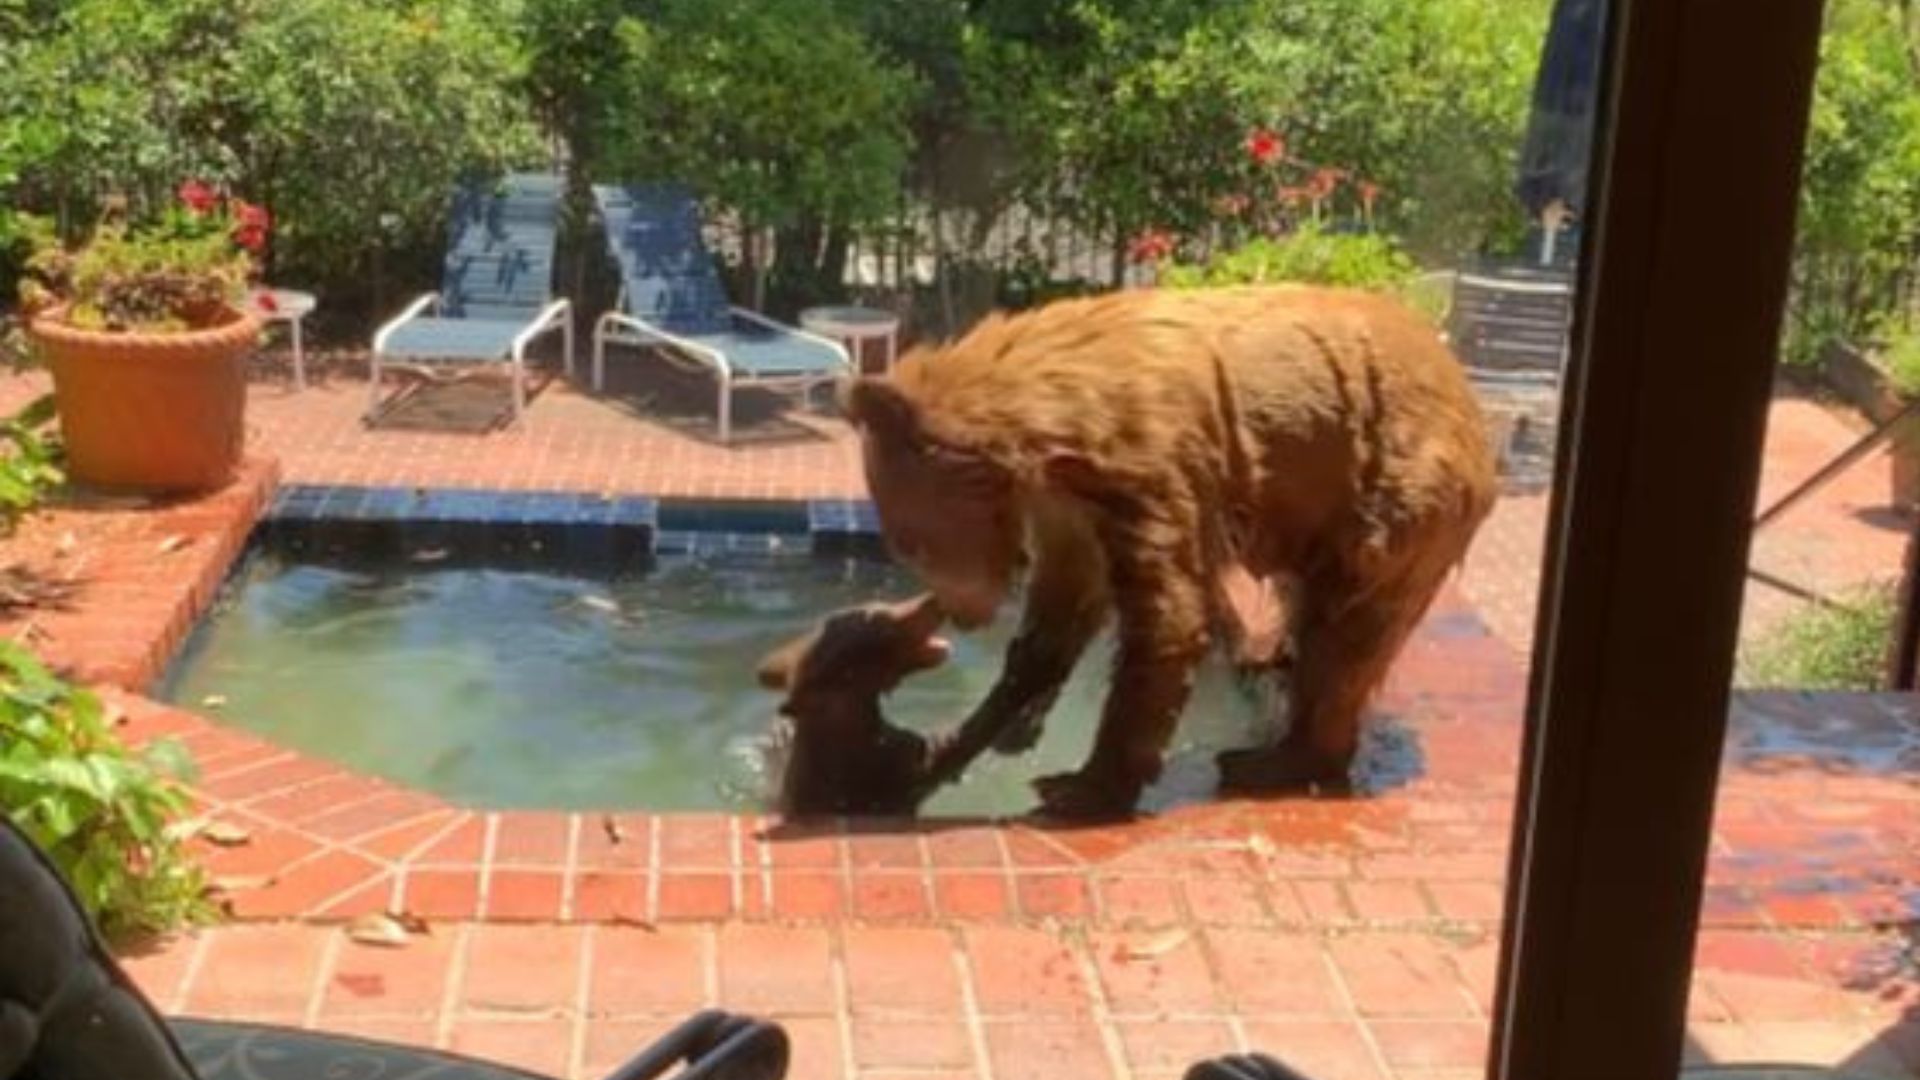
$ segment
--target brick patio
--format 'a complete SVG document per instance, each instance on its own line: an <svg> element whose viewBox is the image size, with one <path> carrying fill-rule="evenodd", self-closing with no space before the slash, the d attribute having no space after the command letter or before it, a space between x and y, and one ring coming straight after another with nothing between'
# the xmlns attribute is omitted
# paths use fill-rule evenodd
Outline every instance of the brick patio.
<svg viewBox="0 0 1920 1080"><path fill-rule="evenodd" d="M205 717L159 706L139 696L201 612L275 482L464 486L737 498L859 495L854 445L832 422L807 418L748 449L725 449L647 418L641 393L600 401L554 385L536 399L524 430L477 435L363 430L364 383L337 376L300 395L264 382L253 396L253 461L240 484L206 501L155 509L96 502L58 506L12 540L13 558L75 585L71 604L4 627L111 692L131 738L180 737L199 761L198 811L245 833L242 844L195 842L232 899L236 922L152 945L131 960L138 977L169 1011L280 1021L450 1047L570 1076L593 1077L691 1009L708 1004L781 1016L797 1039L797 1078L1173 1077L1194 1058L1241 1048L1268 1049L1327 1079L1477 1076L1485 1045L1533 591L1544 505L1538 497L1510 498L1396 672L1379 706L1415 738L1426 768L1410 782L1368 799L1213 803L1120 828L1050 831L1019 823L857 823L798 832L761 819L706 815L493 814L457 808L285 751ZM1894 699L1743 694L1737 723L1799 733L1791 755L1731 748L1721 792L1693 1005L1694 1053L1717 1059L1796 1058L1892 1076L1920 1075L1920 1001L1912 955L1920 882L1918 750L1891 771L1847 767L1849 740L1915 729L1920 707ZM1826 589L1897 568L1901 533L1873 512L1885 490L1884 459L1868 463L1771 529L1758 552L1777 572ZM1853 433L1816 405L1782 400L1769 438L1768 489L1790 485ZM353 943L341 924L384 909L425 917L430 930L397 950ZM0 389L0 408L38 386L30 377Z"/></svg>

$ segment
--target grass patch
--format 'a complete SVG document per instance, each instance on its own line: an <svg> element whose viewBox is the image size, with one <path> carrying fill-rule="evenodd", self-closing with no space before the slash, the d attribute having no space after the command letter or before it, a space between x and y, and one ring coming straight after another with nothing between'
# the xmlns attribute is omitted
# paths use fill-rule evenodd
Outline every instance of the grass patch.
<svg viewBox="0 0 1920 1080"><path fill-rule="evenodd" d="M1894 588L1888 583L1860 589L1841 600L1837 606L1809 605L1763 635L1743 656L1740 683L1750 687L1862 691L1881 690L1896 610Z"/></svg>

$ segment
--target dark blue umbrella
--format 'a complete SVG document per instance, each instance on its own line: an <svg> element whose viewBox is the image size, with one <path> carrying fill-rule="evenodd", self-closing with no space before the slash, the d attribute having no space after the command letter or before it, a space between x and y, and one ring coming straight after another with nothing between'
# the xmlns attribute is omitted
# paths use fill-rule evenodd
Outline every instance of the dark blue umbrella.
<svg viewBox="0 0 1920 1080"><path fill-rule="evenodd" d="M1596 97L1606 0L1556 0L1536 77L1527 132L1520 155L1516 194L1535 220L1554 202L1561 201L1576 218L1584 208L1587 174L1596 108Z"/></svg>

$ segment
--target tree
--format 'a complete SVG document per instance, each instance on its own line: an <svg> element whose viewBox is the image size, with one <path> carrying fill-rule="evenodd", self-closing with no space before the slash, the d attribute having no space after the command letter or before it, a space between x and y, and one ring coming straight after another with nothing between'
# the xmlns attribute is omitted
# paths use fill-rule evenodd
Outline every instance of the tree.
<svg viewBox="0 0 1920 1080"><path fill-rule="evenodd" d="M1381 186L1379 213L1421 257L1447 262L1525 226L1525 214L1510 192L1548 13L1546 0L1257 0L1250 60L1238 67L1251 95L1272 111L1271 120L1304 159L1349 169Z"/></svg>
<svg viewBox="0 0 1920 1080"><path fill-rule="evenodd" d="M69 235L90 225L101 197L125 196L136 213L164 205L188 176L227 183L275 211L274 269L327 292L330 306L366 303L378 296L388 253L408 252L411 274L427 274L449 186L465 172L493 170L537 151L525 101L517 92L521 63L505 0L79 0L62 6L35 0L1 0L19 32L3 38L7 62L0 66L0 162L11 157L15 205L53 213Z"/></svg>
<svg viewBox="0 0 1920 1080"><path fill-rule="evenodd" d="M1244 140L1251 129L1271 130L1306 167L1327 166L1379 186L1381 224L1403 234L1417 254L1449 260L1524 226L1524 215L1509 192L1547 12L1546 0L1083 0L1027 7L1026 21L1007 18L972 36L969 57L981 115L1016 139L1026 161L1025 196L1052 206L1118 249L1133 235L1150 227L1194 235L1215 219L1217 204L1249 194Z"/></svg>
<svg viewBox="0 0 1920 1080"><path fill-rule="evenodd" d="M1920 71L1916 67L1911 33L1903 23L1901 7L1881 0L1833 0L1822 44L1803 174L1788 355L1791 360L1812 361L1826 339L1871 337L1883 320L1901 313L1903 291L1911 287L1920 227Z"/></svg>
<svg viewBox="0 0 1920 1080"><path fill-rule="evenodd" d="M665 178L689 184L741 218L751 270L767 269L752 240L762 228L775 231L773 284L788 306L839 288L850 229L893 210L907 157L906 115L914 88L909 72L880 54L843 9L811 0L658 0L621 22L622 74L601 122L608 171L630 180Z"/></svg>
<svg viewBox="0 0 1920 1080"><path fill-rule="evenodd" d="M220 101L226 112L224 145L235 159L235 178L274 211L280 222L275 266L293 278L328 283L337 304L356 299L376 309L384 309L394 270L411 284L435 277L448 194L456 180L542 160L527 101L520 92L523 58L494 4L485 2L407 3L373 7L354 0L269 0L233 44L234 83Z"/></svg>

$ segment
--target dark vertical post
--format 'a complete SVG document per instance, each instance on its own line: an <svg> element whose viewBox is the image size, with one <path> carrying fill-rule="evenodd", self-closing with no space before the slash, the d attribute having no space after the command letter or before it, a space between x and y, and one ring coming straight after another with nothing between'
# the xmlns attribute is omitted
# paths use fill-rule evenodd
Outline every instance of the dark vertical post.
<svg viewBox="0 0 1920 1080"><path fill-rule="evenodd" d="M1789 265L1799 168L1819 31L1821 0L1611 0L1592 201L1581 247L1582 283L1575 320L1513 848L1491 1071L1498 1080L1671 1080L1678 1066L1764 428Z"/></svg>

